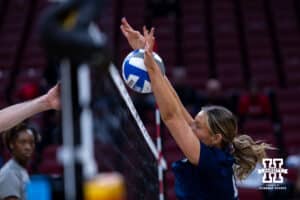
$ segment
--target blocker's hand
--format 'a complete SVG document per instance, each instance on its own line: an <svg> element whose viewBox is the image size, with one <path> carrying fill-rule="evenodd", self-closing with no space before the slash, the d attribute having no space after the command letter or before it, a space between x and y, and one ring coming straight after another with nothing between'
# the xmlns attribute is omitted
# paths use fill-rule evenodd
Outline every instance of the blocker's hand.
<svg viewBox="0 0 300 200"><path fill-rule="evenodd" d="M148 70L153 70L158 67L153 57L153 47L155 42L154 31L154 27L153 29L152 27L150 32L145 28L147 27L143 27L145 41L146 41L145 49L144 62L144 63Z"/></svg>
<svg viewBox="0 0 300 200"><path fill-rule="evenodd" d="M59 83L54 86L54 87L50 89L46 95L47 101L48 104L51 109L59 110L61 109L60 96L60 85Z"/></svg>
<svg viewBox="0 0 300 200"><path fill-rule="evenodd" d="M121 23L122 23L120 27L123 34L126 38L127 39L129 44L134 50L139 49L144 49L145 45L145 39L143 35L138 31L133 29L127 21L125 17L123 17L121 21Z"/></svg>

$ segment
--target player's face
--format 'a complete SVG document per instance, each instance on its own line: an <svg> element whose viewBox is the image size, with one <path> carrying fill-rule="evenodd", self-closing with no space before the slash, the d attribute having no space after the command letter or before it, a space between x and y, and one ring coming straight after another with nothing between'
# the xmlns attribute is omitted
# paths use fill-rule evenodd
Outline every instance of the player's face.
<svg viewBox="0 0 300 200"><path fill-rule="evenodd" d="M210 132L208 128L207 121L207 116L205 112L201 111L196 115L194 122L191 127L196 136L198 137L200 141L207 145L211 146L213 143L213 136Z"/></svg>
<svg viewBox="0 0 300 200"><path fill-rule="evenodd" d="M28 161L31 157L34 151L35 147L34 137L31 131L29 130L22 130L18 135L16 139L13 143L12 146L12 152L15 158L23 162L24 162Z"/></svg>

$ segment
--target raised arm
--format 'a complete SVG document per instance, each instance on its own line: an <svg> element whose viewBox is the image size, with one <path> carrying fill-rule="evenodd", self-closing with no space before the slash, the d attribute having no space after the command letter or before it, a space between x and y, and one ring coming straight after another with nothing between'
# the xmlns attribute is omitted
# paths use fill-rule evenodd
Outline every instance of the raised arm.
<svg viewBox="0 0 300 200"><path fill-rule="evenodd" d="M144 28L144 34L146 43L145 50L145 55L144 62L147 68L151 82L151 86L159 108L161 113L162 119L166 125L176 142L184 154L189 160L192 164L197 164L199 159L200 153L200 147L199 140L193 132L184 115L180 104L180 100L177 100L173 93L164 76L161 72L159 68L153 58L152 53L153 46L154 40L154 29L152 29L150 33Z"/></svg>
<svg viewBox="0 0 300 200"><path fill-rule="evenodd" d="M32 100L17 104L8 107L1 110L0 111L0 132L2 132L11 128L26 119L38 113L48 110L52 109L59 110L60 108L60 98L59 85L56 85L48 91L48 93Z"/></svg>
<svg viewBox="0 0 300 200"><path fill-rule="evenodd" d="M140 48L144 49L145 45L145 39L143 35L138 31L133 29L126 19L127 18L122 18L121 23L122 23L120 27L124 36L125 36L128 41L129 45L134 49L138 49ZM185 119L188 123L190 126L193 121L194 121L192 117L183 105L178 95L170 82L166 76L164 81L165 81L167 85L167 89L170 90L177 102L180 107L181 110ZM145 27L142 28L145 29Z"/></svg>

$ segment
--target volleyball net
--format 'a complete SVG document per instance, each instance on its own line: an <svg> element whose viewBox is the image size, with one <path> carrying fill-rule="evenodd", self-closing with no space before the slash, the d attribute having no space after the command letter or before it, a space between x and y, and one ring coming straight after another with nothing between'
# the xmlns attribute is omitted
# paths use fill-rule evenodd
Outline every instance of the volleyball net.
<svg viewBox="0 0 300 200"><path fill-rule="evenodd" d="M112 63L107 74L100 73L95 71L91 73L93 101L92 106L94 130L95 152L95 157L98 164L99 172L108 171L115 171L119 172L123 175L126 184L127 198L133 200L148 200L159 199L160 188L159 169L166 169L166 163L158 150L156 145L151 138L132 102L130 95L129 95L118 70ZM153 115L156 113L153 110Z"/></svg>

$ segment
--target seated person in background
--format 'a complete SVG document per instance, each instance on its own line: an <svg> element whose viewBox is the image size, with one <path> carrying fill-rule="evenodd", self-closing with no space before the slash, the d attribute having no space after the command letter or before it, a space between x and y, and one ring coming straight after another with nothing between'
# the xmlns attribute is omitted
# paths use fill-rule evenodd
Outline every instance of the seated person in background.
<svg viewBox="0 0 300 200"><path fill-rule="evenodd" d="M22 200L26 199L26 185L29 181L29 176L26 167L32 156L34 152L36 142L40 139L34 129L30 128L25 124L21 123L3 134L4 143L11 153L12 157L0 170L0 200Z"/></svg>
<svg viewBox="0 0 300 200"><path fill-rule="evenodd" d="M232 99L231 95L229 95L225 94L222 90L222 85L220 81L216 79L212 78L210 79L208 79L206 83L205 93L201 95L200 101L202 105L202 106L211 105L217 105L222 106L230 110L235 113L235 106L232 100Z"/></svg>
<svg viewBox="0 0 300 200"><path fill-rule="evenodd" d="M222 86L220 82L216 79L209 79L206 84L206 104L216 105L220 105L227 106L226 104L227 104L226 100L222 92Z"/></svg>
<svg viewBox="0 0 300 200"><path fill-rule="evenodd" d="M251 83L249 92L246 93L241 95L239 99L238 106L238 114L241 118L250 117L255 117L253 118L262 117L271 117L272 112L271 111L271 106L270 101L268 96L261 91L259 91L259 89L258 85L256 81L252 81Z"/></svg>

